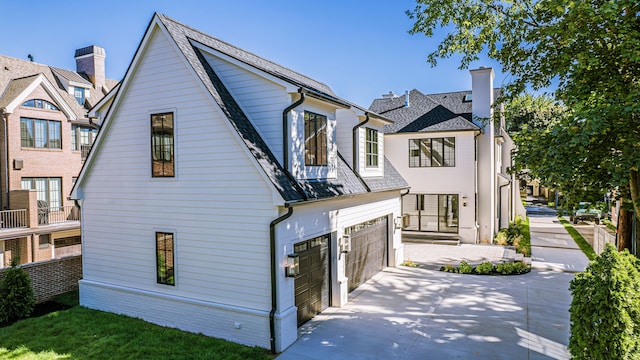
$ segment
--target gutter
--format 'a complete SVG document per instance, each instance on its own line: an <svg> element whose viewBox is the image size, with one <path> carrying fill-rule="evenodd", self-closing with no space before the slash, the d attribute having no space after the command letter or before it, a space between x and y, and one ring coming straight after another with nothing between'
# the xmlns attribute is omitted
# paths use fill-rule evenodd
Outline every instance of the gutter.
<svg viewBox="0 0 640 360"><path fill-rule="evenodd" d="M275 320L274 316L277 309L277 271L278 267L277 265L276 246L275 229L276 225L290 217L294 209L287 204L284 205L288 210L288 212L273 220L270 224L270 244L271 266L271 294L272 308L269 314L270 336L270 344L272 353L276 354L275 324Z"/></svg>
<svg viewBox="0 0 640 360"><path fill-rule="evenodd" d="M360 177L356 168L357 160L356 144L358 144L358 138L357 133L358 135L358 129L369 122L370 121L370 117L368 112L365 112L365 121L362 122L353 127L352 131L353 135L352 144L352 161L353 159L352 166L355 171L353 172L359 175L357 176ZM368 193L371 190L367 187Z"/></svg>
<svg viewBox="0 0 640 360"><path fill-rule="evenodd" d="M3 126L4 130L3 135L3 141L5 146L4 150L5 154L5 163L4 167L5 177L5 188L6 202L6 206L2 206L2 198L0 195L0 210L5 209L9 209L10 204L9 197L9 150L7 138L7 123L8 121L6 117L6 108L0 109L0 114L3 120Z"/></svg>

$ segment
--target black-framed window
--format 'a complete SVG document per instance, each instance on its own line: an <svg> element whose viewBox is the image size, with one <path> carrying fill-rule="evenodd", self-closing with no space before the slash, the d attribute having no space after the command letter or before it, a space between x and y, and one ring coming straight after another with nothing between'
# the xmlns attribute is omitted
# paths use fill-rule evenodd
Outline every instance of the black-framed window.
<svg viewBox="0 0 640 360"><path fill-rule="evenodd" d="M443 138L409 139L409 167L455 167L455 137L446 137Z"/></svg>
<svg viewBox="0 0 640 360"><path fill-rule="evenodd" d="M40 234L39 237L39 248L41 249L48 248L50 244L50 234Z"/></svg>
<svg viewBox="0 0 640 360"><path fill-rule="evenodd" d="M21 105L25 107L30 107L49 110L59 111L59 110L55 105L50 102L46 100L40 99L31 99L26 101Z"/></svg>
<svg viewBox="0 0 640 360"><path fill-rule="evenodd" d="M312 166L327 166L327 117L323 115L305 111L304 116L305 157L305 165Z"/></svg>
<svg viewBox="0 0 640 360"><path fill-rule="evenodd" d="M457 194L410 194L403 197L402 201L403 215L403 230L429 232L458 233L459 225L459 198Z"/></svg>
<svg viewBox="0 0 640 360"><path fill-rule="evenodd" d="M175 177L174 140L174 117L173 113L169 112L167 113L151 114L151 145L152 167L152 177Z"/></svg>
<svg viewBox="0 0 640 360"><path fill-rule="evenodd" d="M62 148L61 134L61 121L27 118L21 118L21 146L24 148L37 148L60 149Z"/></svg>
<svg viewBox="0 0 640 360"><path fill-rule="evenodd" d="M156 232L156 248L157 270L157 284L175 285L174 251L174 233Z"/></svg>
<svg viewBox="0 0 640 360"><path fill-rule="evenodd" d="M378 147L378 131L370 128L366 128L366 149L365 153L366 159L366 167L378 167L379 152Z"/></svg>

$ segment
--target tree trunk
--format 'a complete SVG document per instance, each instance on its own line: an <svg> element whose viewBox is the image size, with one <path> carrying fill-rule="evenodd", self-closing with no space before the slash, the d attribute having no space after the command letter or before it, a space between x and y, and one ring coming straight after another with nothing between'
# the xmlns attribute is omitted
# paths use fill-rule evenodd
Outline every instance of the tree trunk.
<svg viewBox="0 0 640 360"><path fill-rule="evenodd" d="M630 190L632 203L634 212L633 215L640 221L640 175L637 170L630 170ZM629 241L629 246L630 252L633 247ZM630 241L635 242L635 239L631 239L631 236L629 236ZM629 228L631 228L632 224L630 221ZM631 233L631 229L629 232Z"/></svg>
<svg viewBox="0 0 640 360"><path fill-rule="evenodd" d="M632 213L625 209L621 206L619 211L618 218L617 232L618 236L618 251L622 251L625 249L631 250L632 224Z"/></svg>

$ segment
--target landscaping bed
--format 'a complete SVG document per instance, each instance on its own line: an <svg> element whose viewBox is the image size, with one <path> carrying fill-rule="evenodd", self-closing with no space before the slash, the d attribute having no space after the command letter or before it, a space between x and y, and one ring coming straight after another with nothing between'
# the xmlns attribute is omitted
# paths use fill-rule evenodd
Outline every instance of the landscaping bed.
<svg viewBox="0 0 640 360"><path fill-rule="evenodd" d="M494 264L490 262L484 262L475 266L469 264L465 261L461 261L459 266L450 265L446 265L441 268L440 271L464 274L487 275L517 275L529 273L532 268L524 262L515 262L511 263L507 262L498 264Z"/></svg>

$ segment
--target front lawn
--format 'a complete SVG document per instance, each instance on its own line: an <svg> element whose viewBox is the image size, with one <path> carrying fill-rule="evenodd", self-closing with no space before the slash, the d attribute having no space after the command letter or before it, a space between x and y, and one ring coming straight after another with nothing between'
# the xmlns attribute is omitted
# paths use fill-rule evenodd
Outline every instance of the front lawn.
<svg viewBox="0 0 640 360"><path fill-rule="evenodd" d="M57 311L40 317L21 320L10 326L0 328L0 358L21 359L197 359L274 359L273 355L265 349L248 347L218 339L158 326L133 318L75 306L67 310Z"/></svg>

